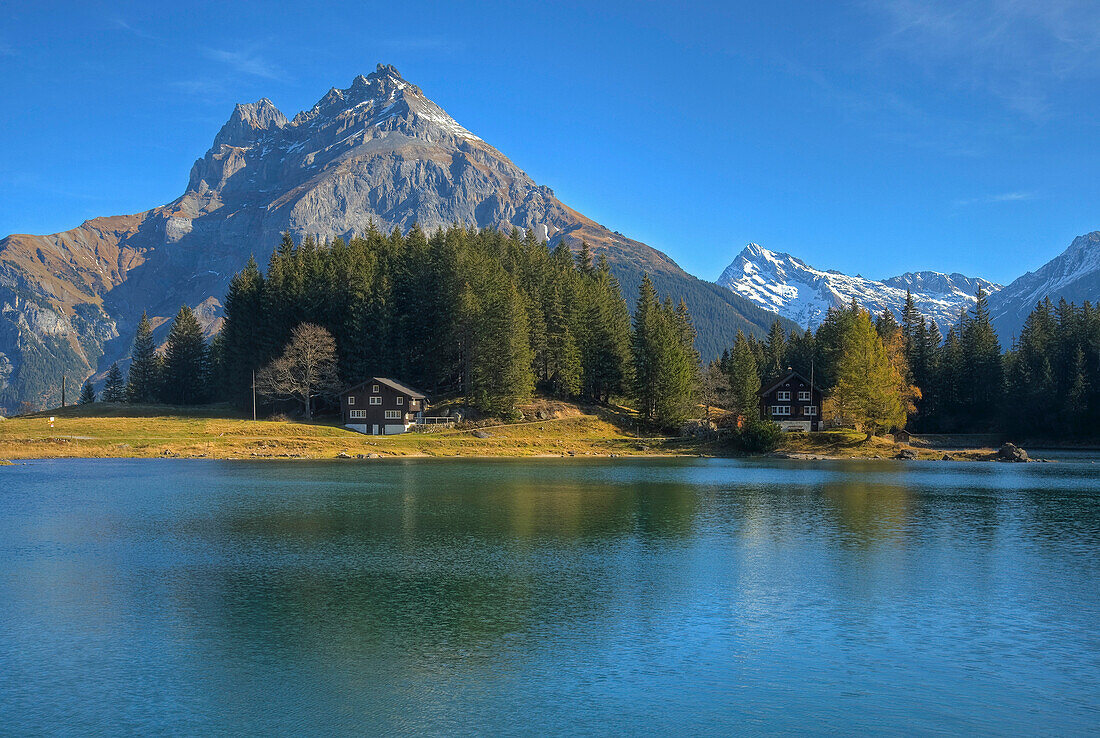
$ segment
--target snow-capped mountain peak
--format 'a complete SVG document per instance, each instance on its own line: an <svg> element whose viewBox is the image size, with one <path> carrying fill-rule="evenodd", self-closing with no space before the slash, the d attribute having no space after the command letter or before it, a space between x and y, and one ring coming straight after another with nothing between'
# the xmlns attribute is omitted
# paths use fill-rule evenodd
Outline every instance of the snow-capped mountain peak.
<svg viewBox="0 0 1100 738"><path fill-rule="evenodd" d="M1062 298L1078 304L1088 301L1095 303L1100 299L1100 231L1094 231L1075 238L1064 252L1033 272L1029 272L1013 281L989 302L994 325L1003 343L1007 346L1013 336L1018 335L1027 316L1041 300L1048 297L1055 302Z"/></svg>
<svg viewBox="0 0 1100 738"><path fill-rule="evenodd" d="M905 302L906 290L910 290L920 312L945 327L954 323L962 309L975 303L978 286L992 293L1001 287L986 280L936 272L912 272L879 281L857 275L851 276L835 270L820 270L789 254L771 251L755 243L749 243L718 279L718 284L728 288L766 309L774 311L806 327L813 328L822 322L830 308L845 306L853 300L876 314L887 308L899 316Z"/></svg>

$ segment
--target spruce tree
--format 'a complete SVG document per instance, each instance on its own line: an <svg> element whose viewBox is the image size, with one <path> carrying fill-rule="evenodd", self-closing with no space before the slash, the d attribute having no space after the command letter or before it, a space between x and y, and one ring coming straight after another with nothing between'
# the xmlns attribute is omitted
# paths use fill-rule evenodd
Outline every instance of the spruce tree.
<svg viewBox="0 0 1100 738"><path fill-rule="evenodd" d="M587 328L582 353L583 377L583 390L586 397L597 402L609 402L612 396L621 394L626 390L630 375L630 316L617 281L612 275L606 258L601 254L590 285L591 296L583 319Z"/></svg>
<svg viewBox="0 0 1100 738"><path fill-rule="evenodd" d="M581 388L581 358L560 286L555 285L550 291L546 317L546 342L545 379L550 392L561 397L569 397L578 394Z"/></svg>
<svg viewBox="0 0 1100 738"><path fill-rule="evenodd" d="M208 395L209 366L208 361L208 351L199 322L190 307L183 305L173 320L166 346L163 373L164 379L162 397L166 403L178 405L191 405L203 403Z"/></svg>
<svg viewBox="0 0 1100 738"><path fill-rule="evenodd" d="M759 395L761 384L755 359L748 342L741 330L738 330L735 341L729 356L727 373L729 378L731 411L749 420L758 417Z"/></svg>
<svg viewBox="0 0 1100 738"><path fill-rule="evenodd" d="M266 357L266 338L264 334L266 327L263 313L264 303L264 281L254 257L250 257L244 269L232 277L224 303L224 322L218 338L219 348L216 362L221 380L220 392L233 402L243 405L249 402L253 372L259 368Z"/></svg>
<svg viewBox="0 0 1100 738"><path fill-rule="evenodd" d="M103 403L121 403L126 401L127 397L127 390L125 381L119 368L117 362L112 364L106 376L103 391L100 398Z"/></svg>
<svg viewBox="0 0 1100 738"><path fill-rule="evenodd" d="M787 366L786 356L787 342L786 334L778 318L772 325L769 331L764 348L765 363L762 369L762 377L764 382L770 382L778 379L785 373Z"/></svg>
<svg viewBox="0 0 1100 738"><path fill-rule="evenodd" d="M1003 394L1003 370L1001 349L991 323L986 292L979 286L976 303L972 314L963 324L961 337L962 361L960 376L960 411L964 422L982 430L989 430L1000 412L1000 405Z"/></svg>
<svg viewBox="0 0 1100 738"><path fill-rule="evenodd" d="M656 412L657 377L659 370L659 343L661 339L660 330L662 322L657 294L648 273L643 274L633 318L632 338L631 342L634 386L634 394L639 414L647 420L652 420Z"/></svg>
<svg viewBox="0 0 1100 738"><path fill-rule="evenodd" d="M96 402L96 394L90 379L89 379L83 384L79 399L78 404L84 405Z"/></svg>
<svg viewBox="0 0 1100 738"><path fill-rule="evenodd" d="M130 403L143 404L155 403L158 399L161 387L161 362L156 352L152 325L144 311L137 329L133 345L127 384L127 399Z"/></svg>

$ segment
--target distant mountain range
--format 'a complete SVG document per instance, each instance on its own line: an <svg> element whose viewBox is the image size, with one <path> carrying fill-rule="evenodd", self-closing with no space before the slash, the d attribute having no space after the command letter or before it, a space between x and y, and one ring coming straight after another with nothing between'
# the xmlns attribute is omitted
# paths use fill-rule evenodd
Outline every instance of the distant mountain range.
<svg viewBox="0 0 1100 738"><path fill-rule="evenodd" d="M854 299L862 306L877 314L888 308L898 316L905 303L907 290L911 291L918 311L937 322L944 331L956 322L962 309L972 307L979 286L994 294L1002 287L985 279L927 271L908 273L878 281L859 276L850 276L837 271L816 269L790 254L771 251L751 242L724 271L717 283L750 300L764 309L778 313L805 328L815 328L824 320L829 308L847 306Z"/></svg>
<svg viewBox="0 0 1100 738"><path fill-rule="evenodd" d="M310 109L289 120L267 98L237 106L205 155L193 164L186 193L169 204L136 214L96 218L66 232L43 236L16 234L0 240L0 411L59 403L62 373L73 386L127 356L138 318L147 309L161 337L182 303L196 307L209 335L218 329L227 282L254 253L263 266L283 231L325 239L362 234L372 223L382 230L445 227L455 222L480 228L532 229L537 237L578 247L582 239L607 256L631 304L643 271L648 271L661 294L685 299L697 325L699 351L709 359L731 343L738 328L761 335L776 317L732 292L687 274L667 255L599 224L561 203L548 187L538 185L504 155L458 123L389 65L379 65L374 74L356 77L348 89L333 88Z"/></svg>

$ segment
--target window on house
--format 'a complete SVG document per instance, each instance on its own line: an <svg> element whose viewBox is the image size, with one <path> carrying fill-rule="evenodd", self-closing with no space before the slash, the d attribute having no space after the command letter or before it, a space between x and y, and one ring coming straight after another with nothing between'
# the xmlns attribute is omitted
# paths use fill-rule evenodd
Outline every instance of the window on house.
<svg viewBox="0 0 1100 738"><path fill-rule="evenodd" d="M816 416L817 412L817 406L807 406L805 409L805 414L809 416Z"/></svg>
<svg viewBox="0 0 1100 738"><path fill-rule="evenodd" d="M379 385L376 384L372 386L372 392L374 393L378 393L379 391Z"/></svg>
<svg viewBox="0 0 1100 738"><path fill-rule="evenodd" d="M810 391L798 391L798 400L803 401L810 401Z"/></svg>
<svg viewBox="0 0 1100 738"><path fill-rule="evenodd" d="M777 400L782 401L790 401L790 391L778 391L777 394Z"/></svg>
<svg viewBox="0 0 1100 738"><path fill-rule="evenodd" d="M790 415L791 409L789 405L773 405L772 408L772 415Z"/></svg>
<svg viewBox="0 0 1100 738"><path fill-rule="evenodd" d="M400 419L400 412L396 410L386 410L385 415L386 419Z"/></svg>
<svg viewBox="0 0 1100 738"><path fill-rule="evenodd" d="M354 396L350 396L349 395L347 404L350 406L355 404L355 398Z"/></svg>
<svg viewBox="0 0 1100 738"><path fill-rule="evenodd" d="M375 397L371 396L369 400L370 405L382 405L382 397Z"/></svg>
<svg viewBox="0 0 1100 738"><path fill-rule="evenodd" d="M405 399L401 396L397 396L399 397L396 397L396 404L399 405L403 405L403 400Z"/></svg>
<svg viewBox="0 0 1100 738"><path fill-rule="evenodd" d="M350 418L355 419L360 419L366 417L366 410L351 410L349 413Z"/></svg>

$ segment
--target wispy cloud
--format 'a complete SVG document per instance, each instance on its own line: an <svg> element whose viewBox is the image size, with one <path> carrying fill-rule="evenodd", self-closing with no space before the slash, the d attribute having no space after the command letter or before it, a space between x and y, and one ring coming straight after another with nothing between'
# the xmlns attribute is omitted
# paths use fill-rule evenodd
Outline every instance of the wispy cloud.
<svg viewBox="0 0 1100 738"><path fill-rule="evenodd" d="M160 40L157 36L135 26L123 19L119 18L115 18L111 24L117 29L125 31L139 38L156 41Z"/></svg>
<svg viewBox="0 0 1100 738"><path fill-rule="evenodd" d="M0 57L9 56L13 56L17 55L17 50L4 42L0 42Z"/></svg>
<svg viewBox="0 0 1100 738"><path fill-rule="evenodd" d="M238 73L248 75L277 80L283 79L285 75L279 67L252 50L233 51L221 49L205 49L204 53L209 59L226 64L229 68Z"/></svg>
<svg viewBox="0 0 1100 738"><path fill-rule="evenodd" d="M1033 192L1025 191L1011 191L972 198L960 199L954 202L955 207L963 207L975 205L992 204L1026 201L1035 199L1037 195Z"/></svg>
<svg viewBox="0 0 1100 738"><path fill-rule="evenodd" d="M1100 3L1090 0L896 0L879 0L866 4L870 12L884 20L884 29L872 54L901 54L914 64L956 86L991 94L1013 111L1032 118L1044 118L1051 110L1051 88L1065 81L1090 79L1100 76Z"/></svg>

